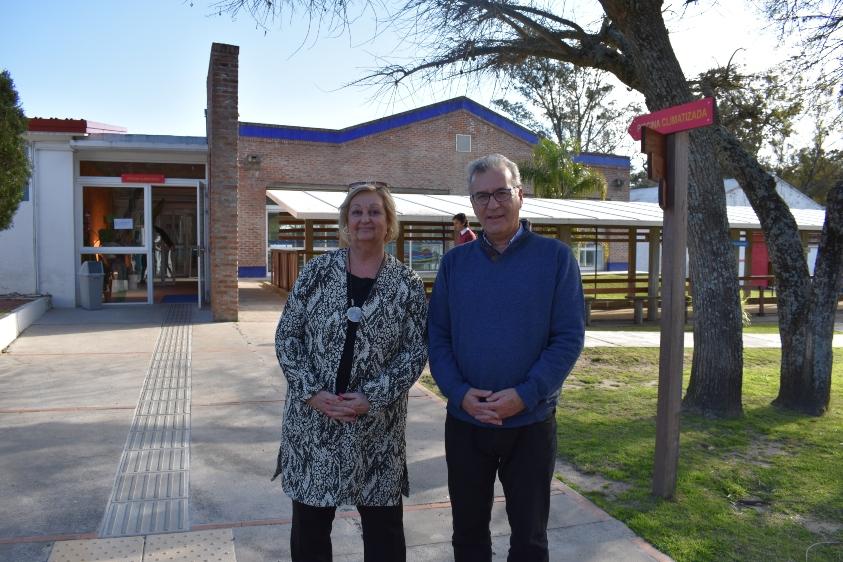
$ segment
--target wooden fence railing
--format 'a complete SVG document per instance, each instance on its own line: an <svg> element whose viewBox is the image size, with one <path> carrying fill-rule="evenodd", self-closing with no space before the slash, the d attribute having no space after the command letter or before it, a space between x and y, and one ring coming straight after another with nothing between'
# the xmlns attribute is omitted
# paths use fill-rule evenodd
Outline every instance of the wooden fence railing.
<svg viewBox="0 0 843 562"><path fill-rule="evenodd" d="M650 297L647 275L637 275L632 279L620 275L614 276L605 275L593 276L585 275L582 280L584 294L586 301L586 316L589 323L592 310L611 310L632 309L634 323L642 323L644 307L649 308L653 300L656 307L661 306L660 299ZM302 249L273 249L270 254L271 266L271 281L273 285L287 291L291 290L302 266L307 260L323 252L319 251L307 252ZM751 275L737 277L746 295L746 303L758 305L758 315L765 315L765 305L776 304L774 275ZM433 277L423 279L428 296L432 292L434 281ZM686 306L690 306L690 281L686 281Z"/></svg>

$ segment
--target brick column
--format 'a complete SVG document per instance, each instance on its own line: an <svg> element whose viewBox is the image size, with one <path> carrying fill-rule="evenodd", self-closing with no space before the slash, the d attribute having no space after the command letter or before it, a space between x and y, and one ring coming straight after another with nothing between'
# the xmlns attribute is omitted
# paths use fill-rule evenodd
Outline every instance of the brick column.
<svg viewBox="0 0 843 562"><path fill-rule="evenodd" d="M209 151L209 208L210 214L209 243L211 308L215 321L236 321L238 316L238 288L237 284L238 266L238 120L238 66L239 46L213 43L211 53L207 81L207 97L206 126Z"/></svg>

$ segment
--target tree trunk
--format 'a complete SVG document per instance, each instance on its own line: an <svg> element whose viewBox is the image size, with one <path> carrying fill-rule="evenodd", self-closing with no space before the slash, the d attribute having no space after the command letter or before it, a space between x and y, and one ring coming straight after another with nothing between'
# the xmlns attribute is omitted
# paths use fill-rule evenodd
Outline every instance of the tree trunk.
<svg viewBox="0 0 843 562"><path fill-rule="evenodd" d="M694 350L690 380L683 402L683 409L714 417L736 417L742 414L741 400L743 360L742 324L737 263L730 238L725 195L721 171L718 165L711 165L717 161L710 131L704 129L691 132L690 176L694 186L689 192L689 252L690 274L694 315Z"/></svg>
<svg viewBox="0 0 843 562"><path fill-rule="evenodd" d="M841 231L843 220L843 185L839 184L830 195L813 282L810 277L797 225L789 208L775 190L775 179L762 168L755 158L743 149L733 134L721 127L716 127L716 139L721 152L746 194L762 225L776 277L779 322L782 350L779 396L773 402L775 406L819 416L827 410L830 396L831 350L834 317L843 263L843 235Z"/></svg>
<svg viewBox="0 0 843 562"><path fill-rule="evenodd" d="M741 415L741 389L743 364L741 315L736 263L729 235L723 184L710 131L698 130L691 133L690 180L688 199L688 229L690 272L694 313L694 350L690 381L682 408L717 417L731 417ZM691 101L693 97L671 46L668 33L661 14L661 1L628 2L603 0L604 10L627 39L626 44L650 111Z"/></svg>
<svg viewBox="0 0 843 562"><path fill-rule="evenodd" d="M806 385L791 393L785 394L783 378L779 394L774 404L820 416L828 409L830 398L832 360L832 345L835 315L839 294L843 288L843 179L841 179L828 195L825 220L815 266L811 300L811 314L809 330L808 362L813 375Z"/></svg>
<svg viewBox="0 0 843 562"><path fill-rule="evenodd" d="M834 318L843 277L843 179L830 193L827 201L826 216L818 252L804 327L800 325L793 328L804 334L804 346L791 345L786 358L784 346L782 353L782 368L779 393L773 404L782 408L819 416L827 411L830 399ZM786 333L782 330L783 342Z"/></svg>

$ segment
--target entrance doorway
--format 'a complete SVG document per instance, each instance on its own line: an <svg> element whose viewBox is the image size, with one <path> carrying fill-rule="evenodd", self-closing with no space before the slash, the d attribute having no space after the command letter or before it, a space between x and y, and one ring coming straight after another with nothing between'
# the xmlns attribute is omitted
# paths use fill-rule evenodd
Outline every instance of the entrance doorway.
<svg viewBox="0 0 843 562"><path fill-rule="evenodd" d="M102 263L104 272L102 300L104 304L194 303L201 307L208 299L206 284L207 266L204 257L208 217L204 182L179 180L173 185L136 184L119 184L100 178L83 178L81 188L82 218L82 242L80 252L81 261L95 260Z"/></svg>
<svg viewBox="0 0 843 562"><path fill-rule="evenodd" d="M153 287L153 303L197 303L199 295L200 262L198 232L199 218L197 214L197 188L187 187L152 186L151 192L152 210L152 259L149 271L152 275Z"/></svg>

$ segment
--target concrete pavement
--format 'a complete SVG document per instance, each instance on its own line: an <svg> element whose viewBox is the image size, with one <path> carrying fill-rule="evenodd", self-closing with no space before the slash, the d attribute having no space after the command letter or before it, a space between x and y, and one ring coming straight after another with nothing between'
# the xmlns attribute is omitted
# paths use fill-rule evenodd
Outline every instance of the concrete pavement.
<svg viewBox="0 0 843 562"><path fill-rule="evenodd" d="M592 330L586 332L585 347L659 347L660 335L659 331L600 331ZM778 348L782 346L779 334L743 333L743 344L745 348ZM684 332L684 347L693 348L693 332ZM837 333L833 336L832 347L843 347L843 334ZM834 331L843 331L843 324L837 323Z"/></svg>
<svg viewBox="0 0 843 562"><path fill-rule="evenodd" d="M274 353L273 333L282 305L281 295L257 283L241 284L241 311L238 323L211 323L209 311L191 308L188 330L186 367L173 364L160 345L173 307L189 305L119 307L100 310L50 310L17 339L0 358L0 561L19 562L57 560L152 560L167 552L171 560L194 560L210 549L218 559L251 562L289 559L290 502L276 482L270 483L278 445L285 387ZM411 496L404 506L409 561L451 560L450 520L443 446L444 404L419 386L410 393L408 444ZM669 560L622 525L562 483L554 484L549 534L553 560ZM152 445L152 451L134 451L132 434L141 425L160 436L171 430L176 409L189 434L189 450L181 465L130 470L134 478L146 469L144 484L128 488L115 485L115 479L138 454L159 454L164 446ZM135 507L140 524L171 525L169 506L182 504L187 506L183 532L103 539L106 511L117 502ZM353 509L340 512L333 530L335 560L363 560L359 519ZM173 371L186 369L190 384L177 401L155 403L174 410L156 420L141 406L156 379L175 392ZM496 560L505 560L509 533L501 490L498 486L492 524ZM589 345L623 345L611 332L589 332ZM657 334L635 332L632 340L639 346ZM181 471L187 484L173 488L171 475Z"/></svg>

